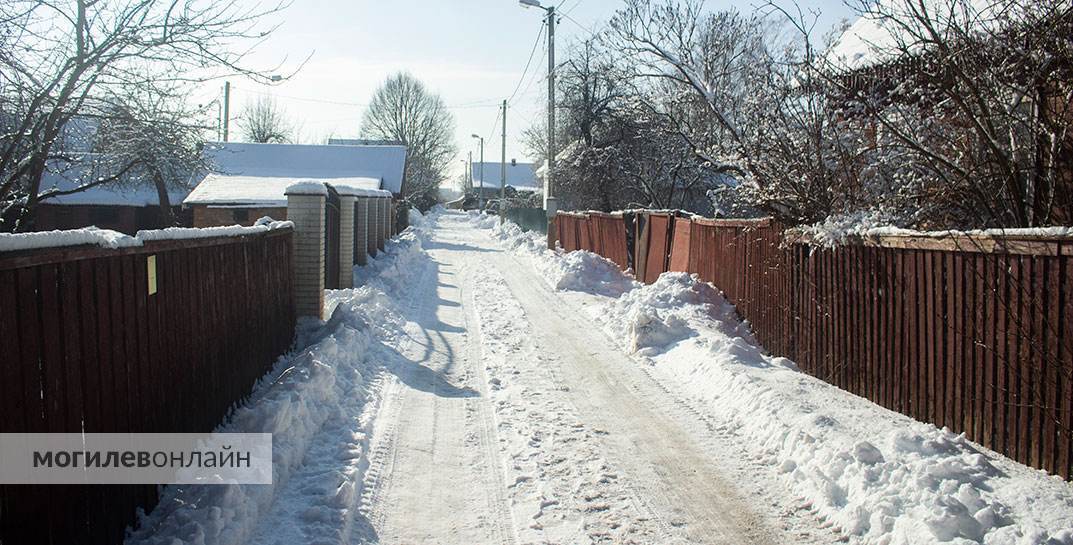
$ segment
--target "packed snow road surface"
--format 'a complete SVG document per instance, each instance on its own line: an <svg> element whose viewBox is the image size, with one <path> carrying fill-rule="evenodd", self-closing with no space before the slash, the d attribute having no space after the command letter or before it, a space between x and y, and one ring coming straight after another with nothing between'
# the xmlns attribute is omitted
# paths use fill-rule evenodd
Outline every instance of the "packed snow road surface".
<svg viewBox="0 0 1073 545"><path fill-rule="evenodd" d="M368 537L384 543L785 543L766 521L747 508L745 499L723 479L691 432L660 404L664 395L653 382L636 371L616 345L555 295L533 272L501 249L463 215L443 215L425 245L431 268L415 285L412 314L395 377L377 418L366 482L369 500L363 507L376 534Z"/></svg>
<svg viewBox="0 0 1073 545"><path fill-rule="evenodd" d="M717 290L682 273L666 273L653 285L640 285L611 263L589 252L550 252L541 237L478 215L446 212L412 217L414 224L367 266L354 269L356 289L327 291L329 321L309 320L300 323L295 350L284 356L219 431L273 433L273 485L167 486L158 507L144 516L127 543L223 545L258 544L510 544L549 543L721 544L854 543L885 545L936 543L999 545L1073 545L1073 485L1015 463L949 432L892 412L799 372L792 362L764 354Z"/></svg>

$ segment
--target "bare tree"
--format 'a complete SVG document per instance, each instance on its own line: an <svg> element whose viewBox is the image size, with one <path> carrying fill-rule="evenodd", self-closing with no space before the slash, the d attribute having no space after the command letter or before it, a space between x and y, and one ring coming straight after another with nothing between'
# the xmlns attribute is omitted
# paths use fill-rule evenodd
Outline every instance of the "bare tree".
<svg viewBox="0 0 1073 545"><path fill-rule="evenodd" d="M188 188L195 174L210 170L211 166L202 152L202 135L207 126L206 111L183 107L183 88L168 90L153 86L142 89L128 89L124 95L113 97L107 110L108 115L100 121L94 151L98 155L100 164L106 171L124 173L115 183L122 186L152 186L157 194L160 213L160 227L174 226L176 222L169 196L169 190Z"/></svg>
<svg viewBox="0 0 1073 545"><path fill-rule="evenodd" d="M255 143L284 143L292 141L292 136L297 136L298 131L288 122L286 113L273 97L267 96L259 96L256 100L246 105L238 120L238 124L245 139Z"/></svg>
<svg viewBox="0 0 1073 545"><path fill-rule="evenodd" d="M403 186L401 192L404 199L423 209L432 206L436 201L436 191L441 182L447 178L450 165L455 153L454 138L454 120L440 96L427 90L423 83L404 71L389 77L377 90L363 117L361 129L364 138L400 141L407 147L407 162Z"/></svg>
<svg viewBox="0 0 1073 545"><path fill-rule="evenodd" d="M816 14L782 12L769 3L768 9L777 11L777 18L760 12L745 16L734 11L706 12L697 0L629 0L611 21L611 41L620 44L635 69L633 78L639 81L639 99L692 147L703 168L713 174L732 177L738 197L792 223L817 221L857 205L871 190L861 187L859 175L861 140L828 101L826 92L815 72L816 56L811 35ZM730 194L724 188L717 192L723 200ZM782 32L787 21L794 31Z"/></svg>
<svg viewBox="0 0 1073 545"><path fill-rule="evenodd" d="M960 0L923 4L915 0L894 0L887 2L860 2L856 7L880 29L865 53L873 62L865 67L845 67L832 58L831 79L859 120L875 125L882 138L878 161L893 156L903 168L901 179L916 200L929 204L933 210L924 221L936 226L1031 227L1073 221L1073 133L1069 132L1073 111L1073 41L1073 13L1067 3L1044 0L1000 0L984 3Z"/></svg>
<svg viewBox="0 0 1073 545"><path fill-rule="evenodd" d="M40 0L16 0L0 3L0 110L5 121L0 139L0 230L32 229L34 210L41 197L41 180L47 169L62 169L70 160L63 149L65 128L74 119L107 117L115 104L108 98L120 95L122 88L165 87L202 81L216 70L240 73L265 82L269 78L242 66L248 43L263 40L272 29L260 29L264 16L278 12L283 6L246 8L236 0L119 0L108 2L84 0L57 3ZM82 189L117 180L119 172L84 181Z"/></svg>

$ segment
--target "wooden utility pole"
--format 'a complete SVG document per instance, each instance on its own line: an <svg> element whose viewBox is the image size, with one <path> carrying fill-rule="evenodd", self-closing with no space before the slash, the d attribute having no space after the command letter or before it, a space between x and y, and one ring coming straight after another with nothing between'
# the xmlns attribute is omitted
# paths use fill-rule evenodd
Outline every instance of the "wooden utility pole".
<svg viewBox="0 0 1073 545"><path fill-rule="evenodd" d="M507 101L503 99L502 108L502 131L501 154L501 170L500 209L500 223L505 222L506 210L505 196L506 176L506 128L507 106Z"/></svg>

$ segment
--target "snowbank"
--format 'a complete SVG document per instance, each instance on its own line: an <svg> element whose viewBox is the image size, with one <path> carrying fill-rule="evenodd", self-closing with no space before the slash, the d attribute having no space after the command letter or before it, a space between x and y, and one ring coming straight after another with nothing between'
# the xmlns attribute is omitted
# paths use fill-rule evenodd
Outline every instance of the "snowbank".
<svg viewBox="0 0 1073 545"><path fill-rule="evenodd" d="M471 221L480 228L490 228L492 237L500 241L507 248L543 258L534 262L555 289L576 291L609 296L617 296L640 285L635 281L622 273L615 263L597 254L586 251L579 251L567 253L557 253L547 249L546 235L538 232L525 232L513 222L498 223L498 218L492 217L494 221L490 221L484 217L471 214Z"/></svg>
<svg viewBox="0 0 1073 545"><path fill-rule="evenodd" d="M553 288L585 292L586 311L643 364L651 365L650 374L672 390L683 393L716 427L738 437L742 454L770 470L757 478L776 479L819 517L842 531L853 542L889 545L931 543L1006 545L1073 545L1073 485L1017 463L967 440L964 436L895 413L798 371L790 360L765 355L719 291L685 273L665 273L653 285L640 285L616 269L617 281L603 261L586 252L556 253L536 244L539 238L508 225L490 232L505 245L530 258ZM593 287L615 285L614 291Z"/></svg>
<svg viewBox="0 0 1073 545"><path fill-rule="evenodd" d="M294 524L308 524L314 531L322 521L354 517L356 502L360 497L363 472L368 465L368 430L373 418L354 418L370 400L372 383L382 370L381 359L371 356L380 342L400 335L405 321L398 303L406 293L406 285L424 269L418 261L424 254L420 244L423 233L411 228L389 243L387 251L379 254L360 288L327 291L326 298L331 318L325 322L304 318L299 324L294 351L282 356L254 388L252 395L215 431L273 433L273 485L167 486L155 510L140 516L139 528L126 539L127 544L174 545L180 543L227 545L261 541L256 534L261 519L274 509L290 508L279 495L297 469L303 471L302 499L294 504L304 510ZM331 451L331 460L323 460L322 450ZM313 478L307 474L319 469Z"/></svg>

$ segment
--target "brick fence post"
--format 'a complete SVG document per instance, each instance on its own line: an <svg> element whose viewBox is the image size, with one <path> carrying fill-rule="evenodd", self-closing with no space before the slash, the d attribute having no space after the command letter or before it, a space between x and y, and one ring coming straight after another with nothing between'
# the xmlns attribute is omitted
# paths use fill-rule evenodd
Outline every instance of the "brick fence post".
<svg viewBox="0 0 1073 545"><path fill-rule="evenodd" d="M340 237L339 268L340 273L339 280L339 289L353 288L353 277L355 222L354 217L356 194L359 190L346 186L336 186L340 200Z"/></svg>
<svg viewBox="0 0 1073 545"><path fill-rule="evenodd" d="M355 200L354 223L354 238L355 242L354 259L354 265L363 266L367 264L369 252L368 247L369 220L368 215L370 199L366 190L362 190Z"/></svg>
<svg viewBox="0 0 1073 545"><path fill-rule="evenodd" d="M302 182L288 187L286 191L287 201L287 218L294 223L294 278L295 308L297 316L311 316L322 320L325 280L324 276L325 264L325 204L327 190L322 183Z"/></svg>

